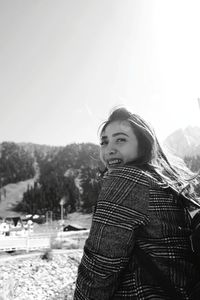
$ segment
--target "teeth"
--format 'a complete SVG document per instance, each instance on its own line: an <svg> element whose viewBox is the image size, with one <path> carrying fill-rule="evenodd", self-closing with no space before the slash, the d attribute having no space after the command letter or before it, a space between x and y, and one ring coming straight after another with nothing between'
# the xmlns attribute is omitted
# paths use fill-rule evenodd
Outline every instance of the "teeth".
<svg viewBox="0 0 200 300"><path fill-rule="evenodd" d="M111 165L117 164L121 163L121 160L116 159L108 162L110 166Z"/></svg>

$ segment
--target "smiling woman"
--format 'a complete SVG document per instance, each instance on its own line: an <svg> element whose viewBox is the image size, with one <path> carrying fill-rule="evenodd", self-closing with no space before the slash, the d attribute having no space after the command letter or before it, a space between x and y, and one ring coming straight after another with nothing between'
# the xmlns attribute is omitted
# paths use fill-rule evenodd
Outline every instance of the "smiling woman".
<svg viewBox="0 0 200 300"><path fill-rule="evenodd" d="M101 146L100 155L105 167L105 171L101 190L93 217L92 224L89 236L85 243L84 252L78 271L74 300L89 300L152 299L178 299L186 300L190 299L197 300L200 296L200 273L192 258L193 254L190 242L191 224L191 218L188 209L200 206L195 195L190 191L195 184L194 178L189 170L183 165L172 165L163 151L152 128L139 116L131 113L123 108L118 108L112 112L107 121L103 124L100 134ZM141 258L141 253L150 260L154 271L145 264Z"/></svg>
<svg viewBox="0 0 200 300"><path fill-rule="evenodd" d="M138 144L136 136L132 129L130 125L127 121L115 121L108 125L102 133L101 136L101 144L100 155L101 159L105 164L109 168L118 165L123 165L126 163L136 160L138 157Z"/></svg>
<svg viewBox="0 0 200 300"><path fill-rule="evenodd" d="M121 165L128 163L134 162L134 164L144 164L148 162L155 156L155 149L151 147L155 138L153 130L141 117L135 114L130 115L125 109L116 109L111 115L108 120L103 126L101 130L100 136L101 140L101 145L100 156L106 167L110 165L110 161L115 157L114 153L118 153L117 154L121 160Z"/></svg>

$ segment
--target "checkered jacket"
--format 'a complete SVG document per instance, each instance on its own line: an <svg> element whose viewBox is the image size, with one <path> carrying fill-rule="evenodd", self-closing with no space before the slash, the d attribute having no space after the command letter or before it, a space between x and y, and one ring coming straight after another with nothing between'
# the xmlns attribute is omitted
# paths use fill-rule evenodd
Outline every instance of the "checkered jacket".
<svg viewBox="0 0 200 300"><path fill-rule="evenodd" d="M89 236L85 244L83 256L79 266L74 297L75 300L139 299L143 300L150 299L171 299L156 281L153 274L149 273L138 261L134 248L136 244L146 252L161 271L181 293L184 299L200 299L200 295L196 298L191 298L190 295L200 281L200 276L198 271L192 260L192 255L189 237L190 233L190 219L179 198L156 179L155 174L148 173L133 166L126 166L110 170L103 180L102 187L95 211Z"/></svg>

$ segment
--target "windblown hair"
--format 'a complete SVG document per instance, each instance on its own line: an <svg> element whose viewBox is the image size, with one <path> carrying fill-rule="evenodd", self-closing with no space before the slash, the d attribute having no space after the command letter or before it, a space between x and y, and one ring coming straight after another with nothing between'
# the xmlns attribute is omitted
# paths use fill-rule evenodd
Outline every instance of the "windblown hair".
<svg viewBox="0 0 200 300"><path fill-rule="evenodd" d="M136 135L138 142L138 149L139 157L131 163L144 170L150 170L157 174L163 183L170 187L177 193L189 199L194 203L198 203L200 201L194 191L194 188L197 182L198 175L191 172L180 158L171 155L170 159L164 152L160 144L152 127L142 118L139 115L130 113L129 111L122 107L113 110L110 115L107 121L104 122L101 126L100 135L104 132L106 128L111 122L118 121L128 121L132 128L135 135Z"/></svg>

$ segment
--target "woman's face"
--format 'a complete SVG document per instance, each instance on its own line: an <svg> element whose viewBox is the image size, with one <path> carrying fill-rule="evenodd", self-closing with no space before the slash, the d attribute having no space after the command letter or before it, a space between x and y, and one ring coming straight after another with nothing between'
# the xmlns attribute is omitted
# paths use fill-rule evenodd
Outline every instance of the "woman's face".
<svg viewBox="0 0 200 300"><path fill-rule="evenodd" d="M105 129L102 133L100 137L101 140L100 145L101 145L100 152L100 157L102 161L108 169L118 166L123 166L123 165L133 161L138 158L138 141L135 135L131 126L128 121L114 121L107 125Z"/></svg>

